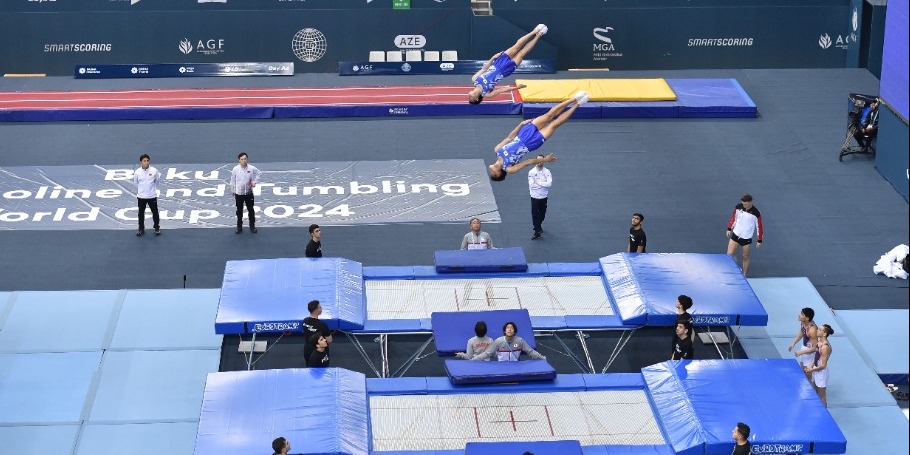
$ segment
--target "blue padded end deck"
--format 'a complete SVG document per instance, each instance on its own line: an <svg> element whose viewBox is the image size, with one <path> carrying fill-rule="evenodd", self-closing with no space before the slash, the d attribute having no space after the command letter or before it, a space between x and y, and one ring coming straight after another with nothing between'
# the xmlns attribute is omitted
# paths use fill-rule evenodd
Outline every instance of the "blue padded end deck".
<svg viewBox="0 0 910 455"><path fill-rule="evenodd" d="M522 248L518 247L506 248L482 250L439 250L435 252L435 265L437 273L484 272L523 272L528 270L528 265Z"/></svg>
<svg viewBox="0 0 910 455"><path fill-rule="evenodd" d="M643 368L642 373L658 419L664 429L668 441L677 453L728 453L733 449L730 437L731 419L746 422L753 428L753 453L845 453L846 439L831 415L821 402L797 363L790 359L729 359L725 360L669 361Z"/></svg>
<svg viewBox="0 0 910 455"><path fill-rule="evenodd" d="M368 406L366 394L366 382L363 374L338 368L312 368L209 373L207 378L203 397L194 455L245 455L265 453L277 434L288 438L294 444L294 453L367 455L369 451Z"/></svg>
<svg viewBox="0 0 910 455"><path fill-rule="evenodd" d="M301 330L301 321L310 315L306 305L311 300L319 300L324 310L321 319L332 329L362 329L366 318L363 294L363 270L359 262L341 258L280 258L252 260L227 261L215 323L215 332L219 334L235 334L255 332L285 332Z"/></svg>
<svg viewBox="0 0 910 455"><path fill-rule="evenodd" d="M724 254L676 253L618 253L600 259L608 291L622 321L626 324L645 324L651 326L671 326L675 324L677 313L675 303L679 294L691 296L695 305L689 310L693 317L693 324L699 326L767 326L768 315L752 288L731 256Z"/></svg>
<svg viewBox="0 0 910 455"><path fill-rule="evenodd" d="M446 359L445 366L448 375L453 384L461 385L470 384L485 384L511 382L545 381L555 379L557 371L545 360L532 360L507 362L491 361L477 361L450 359Z"/></svg>
<svg viewBox="0 0 910 455"><path fill-rule="evenodd" d="M582 455L582 449L579 441L575 440L563 440L561 441L531 441L509 442L468 442L465 447L464 455L492 455L521 454L527 452L533 453L535 455Z"/></svg>

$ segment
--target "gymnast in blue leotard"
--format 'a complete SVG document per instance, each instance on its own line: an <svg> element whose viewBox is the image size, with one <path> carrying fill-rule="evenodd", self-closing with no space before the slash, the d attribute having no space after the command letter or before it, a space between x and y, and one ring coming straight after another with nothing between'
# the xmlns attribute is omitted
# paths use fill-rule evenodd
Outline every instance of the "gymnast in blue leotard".
<svg viewBox="0 0 910 455"><path fill-rule="evenodd" d="M535 29L521 38L511 47L492 56L477 73L472 76L473 89L468 96L469 103L478 104L486 97L493 97L506 92L526 87L524 85L495 88L501 79L512 74L516 68L523 60L525 56L534 46L539 38L547 32L547 27L540 23Z"/></svg>
<svg viewBox="0 0 910 455"><path fill-rule="evenodd" d="M541 147L546 140L554 133L556 129L568 120L579 106L588 100L587 94L583 91L577 93L574 97L564 101L550 109L547 113L533 119L524 120L501 142L493 149L497 157L495 162L488 166L488 172L492 181L502 181L507 174L517 172L526 167L543 162L551 162L556 161L556 157L552 154L522 161L523 157L528 153Z"/></svg>

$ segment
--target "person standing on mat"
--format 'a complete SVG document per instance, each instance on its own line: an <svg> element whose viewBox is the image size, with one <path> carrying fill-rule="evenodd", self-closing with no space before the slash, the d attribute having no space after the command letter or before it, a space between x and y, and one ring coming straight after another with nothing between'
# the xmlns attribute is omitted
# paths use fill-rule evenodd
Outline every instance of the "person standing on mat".
<svg viewBox="0 0 910 455"><path fill-rule="evenodd" d="M687 321L677 322L672 347L671 360L692 360L694 353L694 343L691 337L692 329L691 323Z"/></svg>
<svg viewBox="0 0 910 455"><path fill-rule="evenodd" d="M472 250L493 249L491 237L487 232L481 231L481 221L475 217L470 220L471 231L466 234L463 238L460 249L463 250Z"/></svg>
<svg viewBox="0 0 910 455"><path fill-rule="evenodd" d="M272 443L273 455L287 455L291 448L289 441L283 437L279 437L274 439Z"/></svg>
<svg viewBox="0 0 910 455"><path fill-rule="evenodd" d="M695 332L691 325L692 323L692 315L687 311L693 306L693 302L692 298L686 295L679 295L675 303L675 307L678 313L675 322L676 324L683 323L687 323L690 325L689 336L690 340L694 343Z"/></svg>
<svg viewBox="0 0 910 455"><path fill-rule="evenodd" d="M500 94L526 87L524 86L495 88L501 79L512 74L518 65L520 65L526 55L534 46L540 37L547 33L548 29L544 24L538 24L535 29L522 37L511 47L492 56L477 73L472 76L473 88L467 97L470 104L480 104L485 97L494 97Z"/></svg>
<svg viewBox="0 0 910 455"><path fill-rule="evenodd" d="M316 348L315 341L312 336L318 334L323 336L329 344L333 341L332 332L324 322L318 319L323 311L319 300L313 300L308 303L307 309L311 315L302 321L302 330L306 337L306 342L304 348L304 359L306 363L312 353Z"/></svg>
<svg viewBox="0 0 910 455"><path fill-rule="evenodd" d="M529 171L528 178L529 188L531 199L531 209L533 229L532 240L540 239L542 232L542 224L546 215L549 190L552 184L552 176L550 170L544 167L544 155L538 154L535 166Z"/></svg>
<svg viewBox="0 0 910 455"><path fill-rule="evenodd" d="M325 368L329 366L328 340L320 333L315 333L309 337L308 343L313 345L314 349L307 359L306 366L309 368Z"/></svg>
<svg viewBox="0 0 910 455"><path fill-rule="evenodd" d="M160 174L156 168L150 166L150 156L147 154L142 154L139 159L140 163L140 167L133 173L133 182L137 187L138 215L138 230L135 236L143 236L145 228L145 213L147 205L152 212L153 226L156 237L160 235L160 227L159 212L157 202L157 197L158 187L160 180Z"/></svg>
<svg viewBox="0 0 910 455"><path fill-rule="evenodd" d="M310 258L319 258L323 257L321 249L321 227L317 224L311 224L308 229L311 238L306 247L305 252L305 257Z"/></svg>
<svg viewBox="0 0 910 455"><path fill-rule="evenodd" d="M747 440L751 432L750 427L746 424L739 421L733 431L732 436L735 442L734 448L731 455L751 455L751 443Z"/></svg>
<svg viewBox="0 0 910 455"><path fill-rule="evenodd" d="M641 225L645 217L640 213L633 213L631 221L631 226L629 232L629 242L627 248L627 252L638 253L645 253L646 247L646 235Z"/></svg>
<svg viewBox="0 0 910 455"><path fill-rule="evenodd" d="M513 322L507 322L503 327L503 336L498 338L483 352L470 359L471 360L486 360L495 354L498 361L518 361L521 353L524 352L534 359L546 360L546 358L528 345L527 342L517 335L517 325Z"/></svg>
<svg viewBox="0 0 910 455"><path fill-rule="evenodd" d="M754 206L751 194L744 194L741 198L741 202L735 206L727 227L726 236L729 238L727 250L727 254L735 257L737 248L742 247L742 267L743 275L747 277L750 261L750 245L753 241L753 237L757 237L757 241L756 248L761 247L763 239L763 229L761 215L758 209Z"/></svg>
<svg viewBox="0 0 910 455"><path fill-rule="evenodd" d="M556 105L546 113L533 119L524 120L503 140L493 149L497 157L495 162L487 167L491 181L503 181L507 174L516 173L526 167L540 163L557 161L553 153L543 157L521 161L522 157L531 151L537 150L556 130L560 126L568 120L579 106L588 101L588 96L586 92L580 90L575 96Z"/></svg>
<svg viewBox="0 0 910 455"><path fill-rule="evenodd" d="M832 348L828 341L828 337L835 333L829 324L823 324L818 330L817 349L815 353L812 365L804 368L806 374L811 375L812 383L816 391L824 406L827 407L826 390L828 378L828 361L832 352Z"/></svg>
<svg viewBox="0 0 910 455"><path fill-rule="evenodd" d="M244 204L247 210L250 229L253 234L259 232L255 226L254 197L253 190L255 186L259 181L261 172L254 166L248 163L248 154L242 151L238 156L239 164L234 167L232 171L230 186L235 200L237 221L235 233L240 234L243 229L243 222L242 220Z"/></svg>
<svg viewBox="0 0 910 455"><path fill-rule="evenodd" d="M814 321L814 316L815 312L812 308L806 307L801 310L798 316L798 320L800 323L800 328L792 341L788 346L788 351L792 352L797 343L800 343L800 348L793 352L800 364L804 369L813 365L815 358L818 328ZM811 379L807 372L807 378Z"/></svg>
<svg viewBox="0 0 910 455"><path fill-rule="evenodd" d="M487 336L487 324L483 321L478 321L475 325L475 336L469 339L467 343L467 347L465 352L457 352L455 357L468 360L484 352L493 342L492 338Z"/></svg>

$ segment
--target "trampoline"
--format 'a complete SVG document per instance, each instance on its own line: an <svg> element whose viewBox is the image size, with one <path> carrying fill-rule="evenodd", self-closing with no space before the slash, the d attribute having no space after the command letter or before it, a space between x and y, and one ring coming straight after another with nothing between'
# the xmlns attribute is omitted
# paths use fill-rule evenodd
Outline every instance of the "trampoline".
<svg viewBox="0 0 910 455"><path fill-rule="evenodd" d="M767 360L697 361L665 362L643 369L641 374L558 375L554 381L508 385L454 386L447 378L426 377L367 379L361 374L337 368L248 371L209 374L205 389L195 455L253 455L267 447L274 435L284 435L300 453L428 455L448 450L459 454L470 443L523 442L528 448L539 442L577 441L586 453L643 453L712 454L728 453L733 448L729 430L739 421L748 421L753 429L752 443L764 453L845 453L846 439L795 363L787 359Z"/></svg>
<svg viewBox="0 0 910 455"><path fill-rule="evenodd" d="M431 315L435 312L489 311L515 309L528 309L534 331L574 331L584 351L584 359L565 350L585 372L597 372L586 349L583 330L619 330L622 334L602 372L606 372L637 328L647 325L674 325L676 296L685 293L697 302L692 310L694 326L725 326L731 345L735 340L730 325L766 325L768 316L733 259L724 254L646 254L622 253L602 258L599 264L529 264L524 272L440 273L430 266L370 268L344 258L303 259L293 258L227 262L215 327L218 334L253 334L264 332L300 331L300 321L309 315L305 304L314 298L321 301L324 311L321 319L332 329L342 330L378 377L389 377L388 336L395 334L428 334L428 340L395 374L402 374L431 347L433 329ZM376 366L355 336L377 334L380 344L380 366Z"/></svg>

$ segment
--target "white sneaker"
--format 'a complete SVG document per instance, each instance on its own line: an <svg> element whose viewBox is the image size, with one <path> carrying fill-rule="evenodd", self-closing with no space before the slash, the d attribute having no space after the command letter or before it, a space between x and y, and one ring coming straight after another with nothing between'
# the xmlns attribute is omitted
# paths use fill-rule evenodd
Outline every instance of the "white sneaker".
<svg viewBox="0 0 910 455"><path fill-rule="evenodd" d="M547 26L543 24L539 24L535 27L534 31L538 33L538 34L542 36L546 34L548 30Z"/></svg>
<svg viewBox="0 0 910 455"><path fill-rule="evenodd" d="M582 105L588 102L589 101L589 97L587 93L586 92L582 90L577 93L574 97L578 105Z"/></svg>

